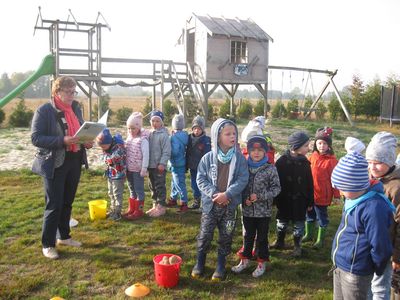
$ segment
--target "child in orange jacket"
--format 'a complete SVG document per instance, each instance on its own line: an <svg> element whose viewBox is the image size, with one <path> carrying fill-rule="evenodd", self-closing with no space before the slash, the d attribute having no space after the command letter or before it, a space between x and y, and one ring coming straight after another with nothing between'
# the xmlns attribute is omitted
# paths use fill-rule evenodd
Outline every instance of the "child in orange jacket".
<svg viewBox="0 0 400 300"><path fill-rule="evenodd" d="M324 238L329 221L328 216L328 206L331 205L332 198L340 198L339 190L333 188L331 182L331 175L333 170L338 162L332 148L332 140L331 136L333 131L332 128L324 127L317 130L312 154L309 159L311 166L314 188L314 207L306 213L305 234L302 240L303 242L312 241L313 237L314 222L317 218L319 226L317 240L313 246L315 248L319 248L323 246Z"/></svg>

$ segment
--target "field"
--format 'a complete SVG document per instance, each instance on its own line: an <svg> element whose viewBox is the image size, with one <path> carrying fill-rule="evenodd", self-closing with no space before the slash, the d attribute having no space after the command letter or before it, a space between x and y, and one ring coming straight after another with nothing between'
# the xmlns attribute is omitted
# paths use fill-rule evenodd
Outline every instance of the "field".
<svg viewBox="0 0 400 300"><path fill-rule="evenodd" d="M226 280L217 284L211 282L210 278L216 263L216 233L211 251L207 259L206 277L196 280L190 279L190 272L195 262L196 236L198 232L200 215L192 212L181 215L175 213L175 209L168 209L167 215L158 219L146 217L134 222L102 220L90 222L87 202L96 199L107 199L107 184L102 175L102 164L98 161L99 147L89 151L91 169L83 173L73 208L73 217L79 221L79 225L71 230L73 237L83 242L83 247L75 249L59 248L60 259L52 262L41 255L40 233L44 203L41 179L29 171L35 148L31 147L29 129L10 129L2 128L0 132L0 229L0 299L48 299L57 295L67 299L125 299L124 289L137 282L144 284L151 289L148 299L332 299L332 278L328 273L331 268L330 245L340 219L341 205L331 206L329 211L331 222L328 228L327 241L324 248L318 251L313 249L310 244L303 245L304 254L299 260L291 257L292 240L289 233L286 239L289 247L284 251L271 250L272 270L259 279L252 279L251 274L252 268L240 275L234 275L229 271ZM377 124L359 123L353 128L344 123L331 123L278 120L271 120L267 127L280 154L286 147L287 135L301 128L313 136L316 129L327 124L334 128L334 149L339 158L344 154L344 141L347 136L354 136L367 143L376 131L387 130L399 135L399 128L389 128L385 125ZM152 257L161 253L175 253L183 258L179 284L173 289L162 289L155 284ZM242 242L240 221L238 218L232 253L228 258L227 265L228 269L237 263L238 259L234 254ZM272 219L270 227L270 243L275 239L275 223ZM151 206L149 193L146 188L145 210ZM124 128L112 128L113 131L125 132ZM138 101L130 102L124 104L137 105ZM243 129L244 122L238 125Z"/></svg>

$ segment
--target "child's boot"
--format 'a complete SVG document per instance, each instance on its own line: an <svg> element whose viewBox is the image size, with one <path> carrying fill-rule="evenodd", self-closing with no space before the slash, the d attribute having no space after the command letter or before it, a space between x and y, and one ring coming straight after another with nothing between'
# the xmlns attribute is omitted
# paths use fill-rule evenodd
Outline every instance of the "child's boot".
<svg viewBox="0 0 400 300"><path fill-rule="evenodd" d="M122 213L122 217L125 217L129 215L129 214L133 214L136 208L135 207L135 200L137 199L130 197L128 201L129 206L127 211L124 213Z"/></svg>
<svg viewBox="0 0 400 300"><path fill-rule="evenodd" d="M235 266L231 268L232 272L233 272L237 274L241 273L244 270L249 267L249 263L250 263L249 259L245 258L242 258L237 266Z"/></svg>
<svg viewBox="0 0 400 300"><path fill-rule="evenodd" d="M154 211L156 208L156 203L153 202L153 204L152 208L145 212L147 215L151 216Z"/></svg>
<svg viewBox="0 0 400 300"><path fill-rule="evenodd" d="M302 253L301 245L301 241L302 237L300 236L293 236L294 243L294 247L293 254L292 252L293 257L300 257Z"/></svg>
<svg viewBox="0 0 400 300"><path fill-rule="evenodd" d="M270 262L268 261L259 261L256 269L252 272L252 276L255 278L257 278L263 275L267 269L270 269Z"/></svg>
<svg viewBox="0 0 400 300"><path fill-rule="evenodd" d="M183 213L187 212L189 208L188 207L186 202L180 202L182 203L179 207L177 211L179 213Z"/></svg>
<svg viewBox="0 0 400 300"><path fill-rule="evenodd" d="M318 249L323 247L326 231L326 227L319 227L318 232L318 237L316 243L312 247Z"/></svg>
<svg viewBox="0 0 400 300"><path fill-rule="evenodd" d="M149 216L154 217L159 217L165 214L166 212L166 207L160 204L157 204L154 210L150 213L149 212Z"/></svg>
<svg viewBox="0 0 400 300"><path fill-rule="evenodd" d="M193 269L192 268L191 277L194 278L198 278L203 275L205 266L206 257L206 253L200 252L197 255L197 262Z"/></svg>
<svg viewBox="0 0 400 300"><path fill-rule="evenodd" d="M201 202L200 198L196 198L196 196L193 200L192 204L189 207L189 209L199 209L200 207L200 200Z"/></svg>
<svg viewBox="0 0 400 300"><path fill-rule="evenodd" d="M128 220L135 220L140 218L144 215L143 211L144 203L143 199L142 201L138 200L135 200L135 211L131 214L127 215L125 218Z"/></svg>
<svg viewBox="0 0 400 300"><path fill-rule="evenodd" d="M277 238L275 242L269 247L272 249L284 249L285 245L285 238L286 232L282 230L278 230L277 233Z"/></svg>
<svg viewBox="0 0 400 300"><path fill-rule="evenodd" d="M226 256L224 255L218 254L217 265L216 269L213 274L211 280L214 281L220 281L224 279L226 272L225 266L226 262Z"/></svg>
<svg viewBox="0 0 400 300"><path fill-rule="evenodd" d="M177 200L176 200L172 198L170 198L167 202L167 207L176 207L177 205Z"/></svg>
<svg viewBox="0 0 400 300"><path fill-rule="evenodd" d="M313 240L314 222L307 222L306 220L305 225L305 234L302 238L302 242L308 242Z"/></svg>

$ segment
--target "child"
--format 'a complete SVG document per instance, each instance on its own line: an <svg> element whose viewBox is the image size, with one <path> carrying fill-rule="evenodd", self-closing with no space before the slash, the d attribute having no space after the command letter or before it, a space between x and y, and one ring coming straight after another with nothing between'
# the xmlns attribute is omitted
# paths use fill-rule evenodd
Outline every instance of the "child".
<svg viewBox="0 0 400 300"><path fill-rule="evenodd" d="M205 122L204 118L198 115L193 119L192 124L192 132L189 136L189 140L186 153L186 165L190 172L191 180L191 186L194 198L192 204L188 207L191 209L199 209L201 201L201 194L196 182L198 163L199 165L200 160L205 154L211 150L211 141L210 137L206 136L205 129Z"/></svg>
<svg viewBox="0 0 400 300"><path fill-rule="evenodd" d="M163 123L164 117L163 113L155 109L150 115L150 120L152 128L149 138L149 152L150 150L148 171L149 173L149 187L152 195L153 203L153 207L145 213L152 217L158 217L164 215L166 211L166 169L167 163L170 158L171 150L171 146L167 129L165 128Z"/></svg>
<svg viewBox="0 0 400 300"><path fill-rule="evenodd" d="M392 214L393 206L383 193L383 187L381 183L370 186L367 161L362 155L355 151L351 152L342 157L332 173L331 181L333 186L338 189L345 198L345 203L340 224L333 241L332 250L332 259L334 267L334 276L333 280L334 288L334 299L367 299L367 293L371 286L371 280L374 273L381 275L390 259L392 248L389 231L392 221Z"/></svg>
<svg viewBox="0 0 400 300"><path fill-rule="evenodd" d="M113 137L111 135L109 129L105 128L96 139L98 144L103 149L103 159L108 168L105 172L105 175L108 179L108 194L111 201L108 216L111 220L117 221L121 219L121 214L123 199L124 184L126 176L126 152L123 139L122 139L121 135L117 134Z"/></svg>
<svg viewBox="0 0 400 300"><path fill-rule="evenodd" d="M177 199L180 198L180 206L177 212L185 212L188 210L187 201L188 203L188 198L185 179L186 163L186 149L188 142L189 137L186 131L183 131L184 125L184 117L182 114L178 114L173 117L172 122L172 127L173 129L171 137L171 156L170 160L172 177L171 184L171 196L167 206L172 207L177 206Z"/></svg>
<svg viewBox="0 0 400 300"><path fill-rule="evenodd" d="M269 263L268 234L269 228L269 223L272 213L272 208L273 198L279 194L280 188L279 177L275 166L268 163L268 157L265 155L268 150L268 146L264 136L257 135L250 138L247 144L249 156L248 160L249 174L249 182L242 196L242 208L243 222L245 230L244 243L244 249L240 256L240 263L231 269L235 273L239 273L249 266L249 260L252 256L252 251L255 238L256 240L258 255L258 267L253 271L252 276L257 277L263 275Z"/></svg>
<svg viewBox="0 0 400 300"><path fill-rule="evenodd" d="M148 140L149 132L142 127L143 123L143 115L139 112L134 112L129 117L126 123L128 132L127 133L126 147L127 155L127 173L128 185L130 193L129 203L129 207L127 212L123 214L123 217L128 220L134 220L143 216L143 211L145 195L144 188L144 178L147 174L147 170L149 162L149 144Z"/></svg>
<svg viewBox="0 0 400 300"><path fill-rule="evenodd" d="M219 241L217 265L216 269L212 276L212 281L219 281L224 278L226 271L225 269L226 257L231 251L231 247L235 224L235 214L237 206L241 203L241 193L247 184L249 175L246 161L242 154L237 149L237 126L231 121L219 117L212 125L211 130L212 150L203 156L198 166L197 183L201 192L202 208L202 212L200 228L200 232L197 238L197 262L192 271L191 276L196 279L203 274L204 270L207 252L209 251L213 237L214 229L218 226L219 234Z"/></svg>
<svg viewBox="0 0 400 300"><path fill-rule="evenodd" d="M242 132L241 137L242 142L247 143L248 139L252 136L257 135L262 135L266 139L268 147L268 151L266 154L269 163L274 164L275 150L274 146L273 146L271 137L265 130L265 117L263 116L258 116L253 119L254 120L249 121L248 125L244 128ZM243 155L247 158L248 154L247 151L247 147L242 150Z"/></svg>
<svg viewBox="0 0 400 300"><path fill-rule="evenodd" d="M396 271L400 271L400 213L399 209L400 199L400 167L396 165L396 156L397 138L392 134L388 132L379 132L372 137L366 151L366 157L371 178L382 182L385 194L396 208L395 221L391 230L391 236L393 251L392 262L388 263L383 274L380 277L375 274L371 283L371 291L368 295L370 299L374 298L381 299L389 299L391 282L392 270ZM399 298L400 296L400 280L392 280L393 293Z"/></svg>
<svg viewBox="0 0 400 300"><path fill-rule="evenodd" d="M328 206L331 205L332 198L340 198L339 191L333 188L330 180L332 172L337 163L337 160L334 154L332 146L332 139L331 137L333 130L327 126L323 128L319 128L316 132L315 140L313 148L313 152L309 158L311 165L313 179L314 195L314 207L306 213L305 234L302 239L302 242L307 242L313 240L314 223L317 218L319 226L317 240L313 246L315 248L321 248L323 245L327 227L329 223L328 214Z"/></svg>
<svg viewBox="0 0 400 300"><path fill-rule="evenodd" d="M301 256L301 241L303 234L305 217L307 209L311 209L314 203L313 180L309 161L305 156L309 150L309 137L305 132L299 131L289 136L288 141L290 148L276 161L276 166L279 176L281 187L281 193L275 199L278 210L276 215L277 221L277 240L270 248L283 249L285 245L285 236L289 222L293 221L293 233L294 247L293 256L297 257Z"/></svg>

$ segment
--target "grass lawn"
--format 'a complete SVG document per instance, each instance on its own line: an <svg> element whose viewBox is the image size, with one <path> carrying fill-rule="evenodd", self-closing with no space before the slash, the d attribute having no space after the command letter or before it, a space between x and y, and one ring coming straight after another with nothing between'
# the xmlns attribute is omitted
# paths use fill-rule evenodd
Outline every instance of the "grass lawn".
<svg viewBox="0 0 400 300"><path fill-rule="evenodd" d="M253 279L251 273L255 266L240 275L233 275L229 269L239 261L233 253L229 256L227 262L228 274L226 280L220 283L212 283L210 279L216 264L216 233L211 251L207 259L206 277L196 281L190 278L190 272L195 262L196 252L196 237L199 227L200 215L192 212L181 215L175 213L175 209L168 209L167 215L157 219L146 217L133 222L123 221L115 222L108 220L90 222L87 202L96 199L107 199L107 184L100 171L84 171L73 207L73 217L79 221L79 225L72 229L72 236L83 243L83 248L59 247L60 259L54 261L44 258L41 252L41 227L44 202L41 178L25 170L19 171L0 171L0 299L48 299L57 295L67 299L125 299L124 289L139 281L151 289L148 299L332 299L332 277L327 274L331 268L330 253L331 241L340 220L341 206L331 206L329 210L331 222L328 229L326 244L322 250L313 250L310 243L303 245L304 253L303 257L295 259L290 256L292 244L291 234L286 237L289 248L283 251L271 250L272 270L259 279ZM171 289L162 289L155 284L152 258L159 253L175 253L183 258L178 287ZM368 142L376 131L387 129L375 124L373 129L367 124L353 128L343 123L334 125L334 149L339 157L344 154L344 139L350 135ZM315 122L277 121L271 128L273 138L279 152L285 148L287 137L293 130L306 129L312 136L316 129L325 124ZM238 220L233 246L233 252L240 248L242 241L240 220ZM270 225L270 243L275 239L275 223L273 219ZM151 207L148 190L144 209ZM124 207L128 195L126 190Z"/></svg>

